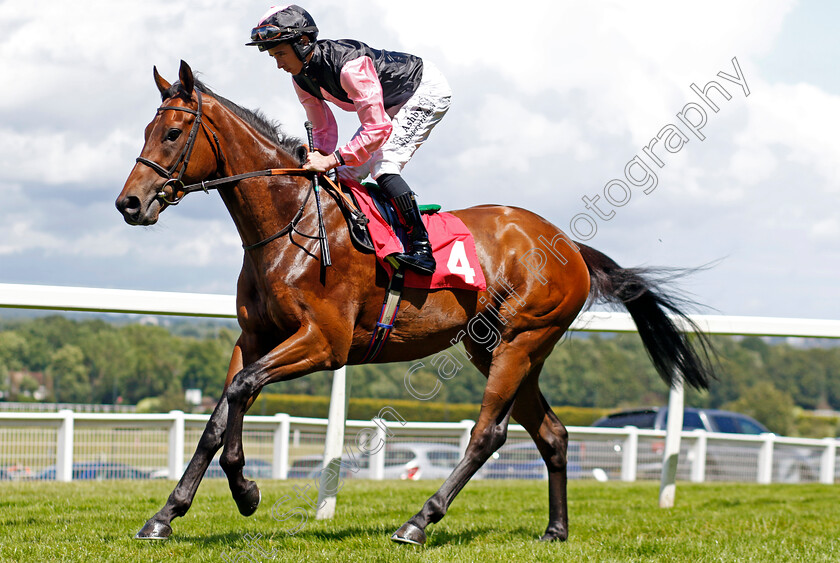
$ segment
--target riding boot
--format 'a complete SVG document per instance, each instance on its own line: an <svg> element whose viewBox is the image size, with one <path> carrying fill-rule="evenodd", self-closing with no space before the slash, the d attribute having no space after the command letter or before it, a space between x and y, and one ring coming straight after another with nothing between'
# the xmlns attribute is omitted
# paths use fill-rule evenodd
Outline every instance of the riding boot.
<svg viewBox="0 0 840 563"><path fill-rule="evenodd" d="M410 247L409 252L396 255L395 259L410 269L424 275L431 275L435 272L436 264L429 241L427 231L422 221L420 212L413 193L409 192L394 200L396 206L403 219L409 238Z"/></svg>
<svg viewBox="0 0 840 563"><path fill-rule="evenodd" d="M393 256L399 263L412 270L423 275L431 275L435 272L436 264L428 238L428 234L422 221L420 212L413 193L399 174L384 174L377 178L377 182L386 194L394 203L408 234L410 247L407 252Z"/></svg>

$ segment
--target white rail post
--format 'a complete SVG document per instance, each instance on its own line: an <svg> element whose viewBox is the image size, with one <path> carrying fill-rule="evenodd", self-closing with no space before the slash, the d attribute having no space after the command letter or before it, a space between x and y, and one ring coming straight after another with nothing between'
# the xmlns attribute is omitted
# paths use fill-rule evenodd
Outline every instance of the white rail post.
<svg viewBox="0 0 840 563"><path fill-rule="evenodd" d="M825 449L821 455L820 464L820 483L827 484L834 484L835 478L836 448L838 442L834 437L824 437Z"/></svg>
<svg viewBox="0 0 840 563"><path fill-rule="evenodd" d="M463 429L461 433L459 446L460 450L461 458L462 458L466 455L466 451L470 440L475 421L464 419L459 423L462 425Z"/></svg>
<svg viewBox="0 0 840 563"><path fill-rule="evenodd" d="M274 432L273 439L272 479L280 479L284 480L288 478L289 456L290 420L290 415L284 413L279 413L274 416L277 426Z"/></svg>
<svg viewBox="0 0 840 563"><path fill-rule="evenodd" d="M168 462L168 476L169 480L180 480L184 470L184 444L185 422L184 412L179 410L173 410L169 413L172 418L172 422L170 426L169 435Z"/></svg>
<svg viewBox="0 0 840 563"><path fill-rule="evenodd" d="M707 449L707 432L703 429L696 429L692 432L695 436L695 443L692 449L693 460L691 467L691 481L699 483L704 482L705 476Z"/></svg>
<svg viewBox="0 0 840 563"><path fill-rule="evenodd" d="M669 395L668 417L660 487L659 504L660 508L670 508L674 506L676 489L676 477L679 458L681 434L683 425L684 411L684 389L681 374L676 374Z"/></svg>
<svg viewBox="0 0 840 563"><path fill-rule="evenodd" d="M333 372L333 379L325 444L324 457L319 486L318 504L316 510L316 520L331 519L335 513L337 498L337 492L340 487L341 455L344 443L344 437L346 417L346 368L343 367Z"/></svg>
<svg viewBox="0 0 840 563"><path fill-rule="evenodd" d="M637 427L633 426L628 426L623 429L629 432L622 445L621 479L624 481L635 481L637 477L638 455L638 449L639 431Z"/></svg>
<svg viewBox="0 0 840 563"><path fill-rule="evenodd" d="M381 418L376 418L374 421L376 430L374 439L378 449L370 456L370 478L374 480L384 480L384 475L385 461L387 442L387 422Z"/></svg>
<svg viewBox="0 0 840 563"><path fill-rule="evenodd" d="M72 473L74 442L74 414L72 410L60 410L59 413L62 417L60 425L57 433L56 456L56 480L67 482L72 481Z"/></svg>
<svg viewBox="0 0 840 563"><path fill-rule="evenodd" d="M759 453L758 459L757 478L757 482L761 484L770 484L772 480L774 445L775 435L771 433L763 433L761 436L763 440Z"/></svg>

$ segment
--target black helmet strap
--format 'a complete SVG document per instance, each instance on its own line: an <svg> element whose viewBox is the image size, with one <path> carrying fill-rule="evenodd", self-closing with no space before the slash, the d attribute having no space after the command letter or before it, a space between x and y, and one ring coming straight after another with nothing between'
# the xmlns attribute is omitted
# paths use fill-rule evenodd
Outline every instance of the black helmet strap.
<svg viewBox="0 0 840 563"><path fill-rule="evenodd" d="M308 45L304 45L301 41L302 37L297 39L291 43L293 49L298 58L303 62L306 62L306 58L313 49L315 44L315 42L310 39L310 43Z"/></svg>

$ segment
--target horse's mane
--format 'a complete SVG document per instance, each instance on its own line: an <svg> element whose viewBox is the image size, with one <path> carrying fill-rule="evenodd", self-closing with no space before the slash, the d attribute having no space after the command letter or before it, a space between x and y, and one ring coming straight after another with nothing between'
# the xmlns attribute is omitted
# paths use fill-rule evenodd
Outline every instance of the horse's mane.
<svg viewBox="0 0 840 563"><path fill-rule="evenodd" d="M298 150L302 145L302 141L298 138L286 134L279 123L268 118L261 111L244 108L222 96L216 93L201 81L195 78L195 88L206 94L211 96L252 127L263 136L278 146L297 160L300 154ZM180 83L175 83L163 97L169 97L177 95L180 90Z"/></svg>

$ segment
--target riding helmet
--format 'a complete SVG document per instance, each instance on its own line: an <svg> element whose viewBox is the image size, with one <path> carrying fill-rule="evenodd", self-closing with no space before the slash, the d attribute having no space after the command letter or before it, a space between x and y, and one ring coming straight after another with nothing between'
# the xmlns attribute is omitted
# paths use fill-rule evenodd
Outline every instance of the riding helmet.
<svg viewBox="0 0 840 563"><path fill-rule="evenodd" d="M257 46L260 51L266 51L284 42L289 42L300 60L304 60L314 47L318 34L318 29L311 15L302 7L295 5L271 7L263 16L257 26L251 32L251 42L247 43L248 46ZM299 39L307 35L311 42L307 45L303 45Z"/></svg>

